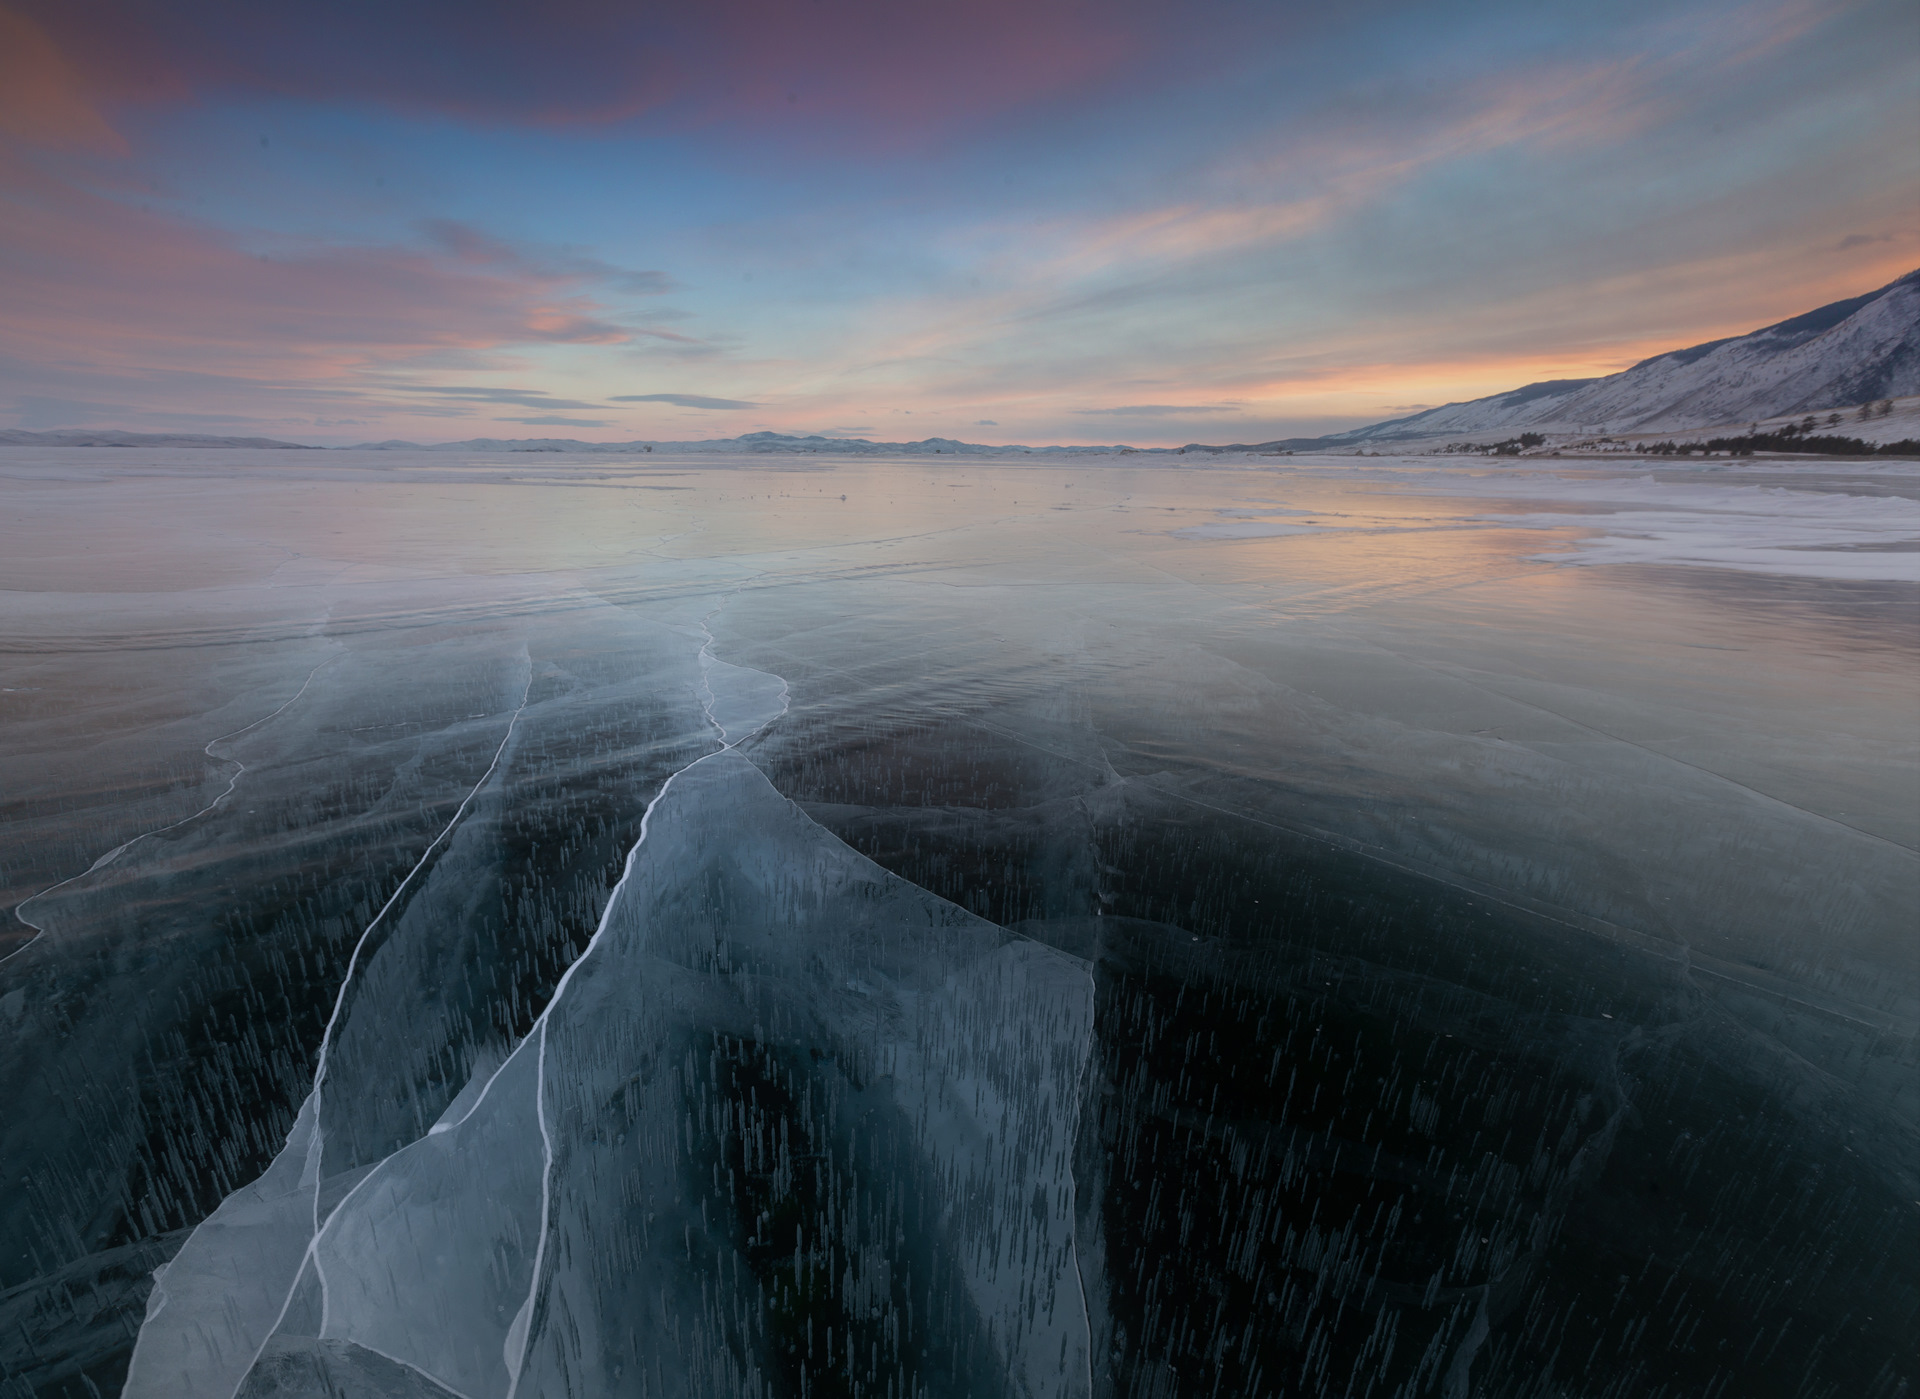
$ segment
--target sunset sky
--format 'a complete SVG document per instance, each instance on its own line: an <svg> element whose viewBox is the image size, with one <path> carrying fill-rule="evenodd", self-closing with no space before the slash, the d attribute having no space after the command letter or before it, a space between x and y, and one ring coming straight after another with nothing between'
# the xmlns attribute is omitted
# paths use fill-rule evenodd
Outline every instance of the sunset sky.
<svg viewBox="0 0 1920 1399"><path fill-rule="evenodd" d="M0 425L264 434L317 443L494 436L680 439L775 431L1023 443L1245 441L1329 431L1542 379L1608 373L1660 350L1746 330L1885 283L1920 261L1920 15L1908 0L1607 3L1111 3L788 0L263 4L256 0L29 0L0 6Z"/></svg>

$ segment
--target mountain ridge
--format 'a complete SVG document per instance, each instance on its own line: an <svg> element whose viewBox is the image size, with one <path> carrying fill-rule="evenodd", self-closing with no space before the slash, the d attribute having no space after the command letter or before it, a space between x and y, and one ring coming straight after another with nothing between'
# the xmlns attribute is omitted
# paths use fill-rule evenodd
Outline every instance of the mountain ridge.
<svg viewBox="0 0 1920 1399"><path fill-rule="evenodd" d="M263 437L232 437L203 434L140 433L114 429L67 429L39 432L17 429L0 429L0 445L72 447L189 447L215 449L299 450L303 451L326 450L315 446Z"/></svg>
<svg viewBox="0 0 1920 1399"><path fill-rule="evenodd" d="M827 450L854 455L969 455L1023 453L1046 454L1091 454L1146 450L1118 444L1106 445L995 446L937 437L908 442L880 442L862 438L832 437L760 431L732 438L679 441L639 440L617 443L593 443L572 439L470 439L458 442L427 444L397 441L359 444L342 450L488 451L630 453L655 451L687 453L722 452L790 453Z"/></svg>
<svg viewBox="0 0 1920 1399"><path fill-rule="evenodd" d="M1410 441L1465 433L1527 430L1566 433L1683 431L1858 407L1862 403L1920 393L1920 268L1872 292L1837 301L1745 334L1660 353L1611 376L1542 382L1314 439L1322 447Z"/></svg>

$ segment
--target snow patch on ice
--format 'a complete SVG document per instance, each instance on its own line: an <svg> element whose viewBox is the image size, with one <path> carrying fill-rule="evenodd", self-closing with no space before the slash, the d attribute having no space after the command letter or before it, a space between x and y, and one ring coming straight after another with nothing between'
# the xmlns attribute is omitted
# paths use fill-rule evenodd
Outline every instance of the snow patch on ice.
<svg viewBox="0 0 1920 1399"><path fill-rule="evenodd" d="M1823 579L1920 583L1920 502L1897 496L1852 495L1768 486L1675 483L1646 478L1602 483L1537 478L1500 483L1502 495L1552 502L1545 511L1480 515L1478 519L1525 529L1588 529L1596 532L1567 549L1530 556L1545 561L1588 566L1607 564L1667 564ZM1577 504L1586 508L1578 515L1551 508ZM1611 514L1590 514L1595 505L1611 508Z"/></svg>

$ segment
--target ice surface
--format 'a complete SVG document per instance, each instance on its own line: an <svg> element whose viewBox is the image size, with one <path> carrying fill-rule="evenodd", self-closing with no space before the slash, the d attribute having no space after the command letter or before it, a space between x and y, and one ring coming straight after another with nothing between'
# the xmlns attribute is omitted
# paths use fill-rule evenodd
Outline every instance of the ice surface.
<svg viewBox="0 0 1920 1399"><path fill-rule="evenodd" d="M1543 508L1530 513L1490 512L1409 524L1373 513L1326 513L1280 507L1228 507L1217 510L1218 519L1170 531L1184 539L1240 540L1361 533L1375 535L1499 524L1517 528L1592 531L1571 548L1532 555L1543 561L1577 565L1660 564L1862 582L1920 583L1920 502L1886 490L1857 494L1828 489L1824 467L1775 470L1776 484L1725 484L1583 473L1506 471L1497 476L1424 473L1401 475L1396 484L1442 496L1470 495L1539 502ZM1876 472L1869 468L1864 485L1884 478L1896 488L1911 474L1898 468Z"/></svg>
<svg viewBox="0 0 1920 1399"><path fill-rule="evenodd" d="M303 1108L282 1152L259 1178L227 1197L156 1277L130 1367L126 1393L176 1396L230 1395L237 1390L279 1318L312 1239L317 1171L314 1106L311 1100Z"/></svg>
<svg viewBox="0 0 1920 1399"><path fill-rule="evenodd" d="M303 1274L302 1261L316 1230L374 1167L443 1118L449 1127L463 1114L448 1109L470 1074L499 1065L503 1034L511 1034L529 988L501 974L540 969L502 940L499 910L530 901L531 929L554 933L568 913L563 890L517 890L504 878L517 862L515 832L540 794L539 775L550 763L542 750L563 732L570 746L603 722L579 680L522 652L506 659L520 674L504 713L463 715L492 725L491 744L465 779L471 785L440 811L444 826L398 876L351 945L314 1085L292 1133L262 1180L234 1195L169 1265L150 1327L130 1365L128 1393L232 1393L284 1310L296 1336L305 1292L313 1291L324 1320L327 1239ZM646 682L666 694L684 696L685 720L705 726L694 646L681 630L656 629L676 653L657 657ZM215 1294L246 1278L247 1306L224 1305ZM632 632L632 622L602 610L592 624ZM456 1139L477 1133L488 1121L479 1117L443 1135ZM537 1151L527 1177L538 1182Z"/></svg>
<svg viewBox="0 0 1920 1399"><path fill-rule="evenodd" d="M1527 480L1509 483L1504 493L1563 502L1612 506L1613 513L1572 520L1560 513L1496 514L1482 517L1523 528L1596 528L1602 532L1578 542L1576 549L1537 555L1551 561L1587 565L1636 563L1672 564L1791 576L1870 582L1920 583L1920 502L1895 496L1840 494L1780 486L1679 484L1644 478L1603 484Z"/></svg>
<svg viewBox="0 0 1920 1399"><path fill-rule="evenodd" d="M1091 982L1083 962L1013 936L884 872L808 819L730 746L779 716L787 697L779 677L716 661L701 647L702 703L729 745L672 776L653 805L599 929L530 1033L460 1109L422 1123L417 1088L449 1037L437 1001L449 986L482 863L490 785L514 741L517 713L481 781L363 936L339 999L312 1096L267 1174L225 1201L160 1276L130 1369L127 1395L270 1394L363 1352L475 1399L530 1393L612 1393L644 1374L676 1393L753 1394L772 1365L765 1319L818 1307L822 1291L888 1356L867 1361L876 1375L945 1367L950 1379L1032 1395L1090 1394L1087 1311L1075 1258L1072 1160L1091 1023ZM777 1119L719 1065L782 1064L790 1116ZM947 1318L931 1361L915 1354L914 1304ZM754 1214L741 1173L770 1175L781 1209ZM802 1175L813 1176L811 1209L790 1204ZM773 1215L793 1221L793 1240L771 1237Z"/></svg>
<svg viewBox="0 0 1920 1399"><path fill-rule="evenodd" d="M228 1197L160 1274L129 1369L127 1394L212 1395L236 1392L294 1291L341 1177L379 1160L409 1134L391 1118L420 1112L414 1087L428 1061L444 1052L446 1036L419 1022L449 982L440 961L459 947L458 939L434 938L445 915L462 913L461 896L471 890L475 870L463 855L485 823L462 824L470 808L495 778L531 691L531 678L480 781L456 807L451 820L374 916L355 947L325 1036L315 1086L281 1152L260 1180ZM244 1283L245 1303L237 1306L233 1295ZM452 886L452 895L435 889L436 880ZM424 886L410 902L416 879Z"/></svg>
<svg viewBox="0 0 1920 1399"><path fill-rule="evenodd" d="M515 1327L532 1283L545 1158L538 1111L539 1040L527 1040L487 1083L472 1112L395 1152L359 1182L329 1217L312 1251L323 1301L316 1334L324 1341L350 1342L406 1364L472 1399L508 1394L520 1360ZM301 1332L291 1320L278 1331L283 1346Z"/></svg>
<svg viewBox="0 0 1920 1399"><path fill-rule="evenodd" d="M787 705L786 683L778 677L728 664L703 652L702 670L708 701L708 712L724 743L730 746L737 744L778 717Z"/></svg>
<svg viewBox="0 0 1920 1399"><path fill-rule="evenodd" d="M1191 467L460 460L316 453L294 466L125 453L14 467L0 537L0 879L24 910L0 992L0 1395L828 1396L1606 1393L1900 1393L1920 1290L1910 1249L1920 985L1913 970L1913 584L1838 569L1906 557L1915 482L1893 466L1436 469L1432 460ZM117 542L90 554L61 533L77 519Z"/></svg>
<svg viewBox="0 0 1920 1399"><path fill-rule="evenodd" d="M767 1330L833 1304L882 1349L880 1371L947 1368L988 1389L1011 1380L1016 1393L1086 1393L1087 1337L1072 1244L1074 1110L1088 1043L1091 983L1082 964L1008 934L889 875L813 824L743 758L721 753L681 773L650 814L648 839L596 945L573 971L543 1030L545 1113L554 1147L546 1267L532 1317L524 1392L611 1392L625 1376L651 1372L670 1392L753 1392ZM586 1245L611 1230L641 1240L625 1258ZM948 1318L942 1335L915 1337L909 1307ZM767 1084L768 1103L741 1085L749 1073Z"/></svg>
<svg viewBox="0 0 1920 1399"><path fill-rule="evenodd" d="M1321 533L1315 526L1281 520L1243 519L1230 519L1182 528L1174 532L1177 537L1193 539L1241 539L1268 538Z"/></svg>
<svg viewBox="0 0 1920 1399"><path fill-rule="evenodd" d="M322 661L310 672L291 697L269 713L239 728L210 740L202 750L206 757L232 764L225 786L203 806L177 819L132 836L98 856L84 871L48 886L35 895L16 904L12 913L16 921L32 930L33 936L0 955L0 962L23 951L45 931L27 915L26 909L38 899L44 898L105 868L141 841L162 836L213 812L233 794L246 770L246 764L225 751L227 745L275 719L304 696L326 661ZM216 754L216 746L224 750Z"/></svg>

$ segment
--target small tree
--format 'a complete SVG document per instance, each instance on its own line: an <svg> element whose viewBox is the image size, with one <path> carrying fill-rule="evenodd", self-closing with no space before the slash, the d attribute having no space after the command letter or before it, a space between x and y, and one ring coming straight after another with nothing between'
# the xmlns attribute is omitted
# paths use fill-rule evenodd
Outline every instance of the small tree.
<svg viewBox="0 0 1920 1399"><path fill-rule="evenodd" d="M1885 398L1880 401L1877 411L1877 415L1881 417L1889 416L1892 412L1893 404L1891 398Z"/></svg>
<svg viewBox="0 0 1920 1399"><path fill-rule="evenodd" d="M1872 402L1864 402L1858 407L1857 418L1861 421L1865 421L1869 419L1873 416L1874 406Z"/></svg>
<svg viewBox="0 0 1920 1399"><path fill-rule="evenodd" d="M1830 428L1839 425L1842 420L1842 416L1837 413L1831 413L1826 420L1826 425Z"/></svg>

